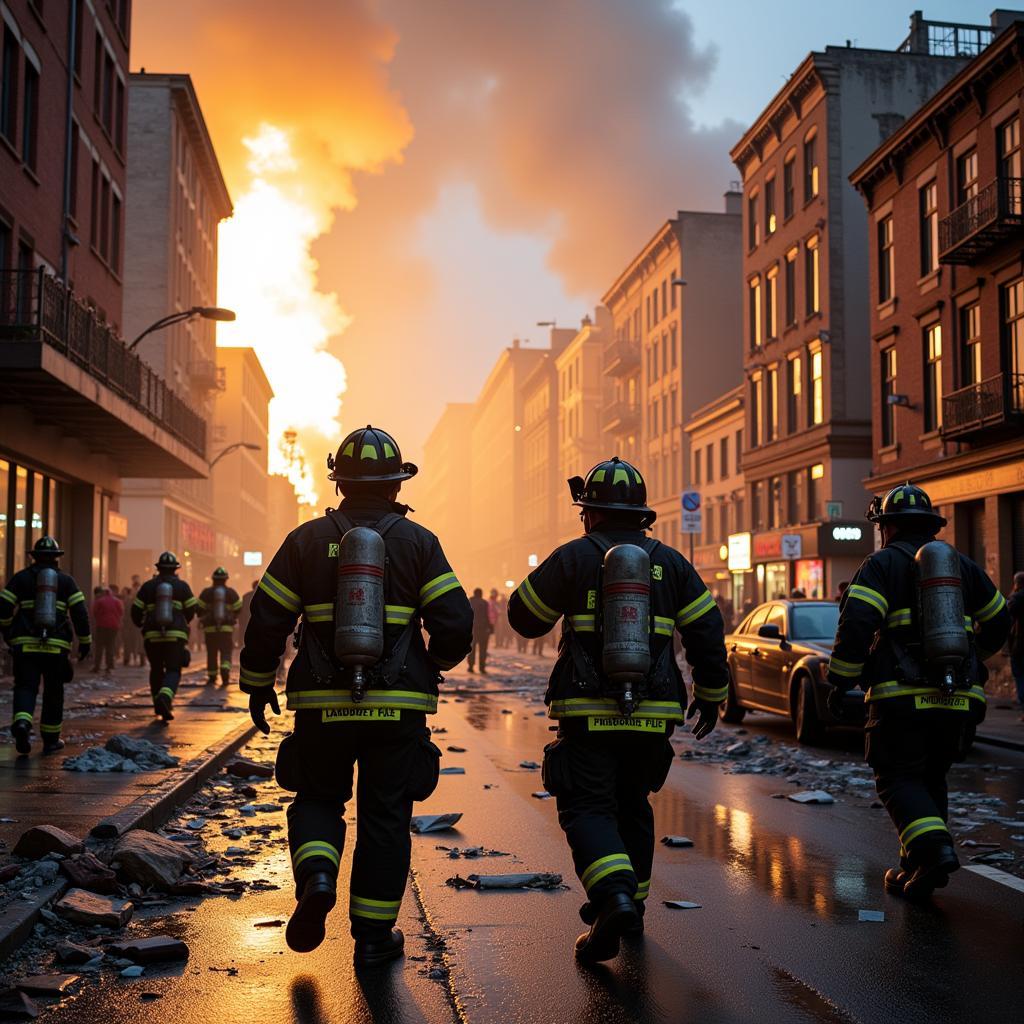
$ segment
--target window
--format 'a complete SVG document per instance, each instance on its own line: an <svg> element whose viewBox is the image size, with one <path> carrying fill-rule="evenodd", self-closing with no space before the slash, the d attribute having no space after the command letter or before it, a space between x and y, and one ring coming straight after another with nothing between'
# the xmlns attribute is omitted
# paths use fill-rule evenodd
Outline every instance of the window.
<svg viewBox="0 0 1024 1024"><path fill-rule="evenodd" d="M941 324L936 323L924 329L924 432L930 432L940 429L942 422L942 337Z"/></svg>
<svg viewBox="0 0 1024 1024"><path fill-rule="evenodd" d="M115 103L113 137L115 147L118 151L123 153L125 149L125 85L121 79L117 76L115 90Z"/></svg>
<svg viewBox="0 0 1024 1024"><path fill-rule="evenodd" d="M924 276L938 269L938 221L937 184L933 181L919 190L920 240L921 276Z"/></svg>
<svg viewBox="0 0 1024 1024"><path fill-rule="evenodd" d="M659 294L656 286L652 296L652 314L653 320L652 322L656 324L660 319L659 312Z"/></svg>
<svg viewBox="0 0 1024 1024"><path fill-rule="evenodd" d="M766 239L776 231L775 179L774 176L765 182L765 235Z"/></svg>
<svg viewBox="0 0 1024 1024"><path fill-rule="evenodd" d="M81 131L76 123L73 128L69 177L70 179L69 210L70 216L77 219L78 211L78 189L79 155L82 144Z"/></svg>
<svg viewBox="0 0 1024 1024"><path fill-rule="evenodd" d="M1024 278L1005 286L1003 294L1003 327L1004 343L1008 358L1012 380L1012 394L1013 410L1018 411L1024 410Z"/></svg>
<svg viewBox="0 0 1024 1024"><path fill-rule="evenodd" d="M112 137L114 132L115 85L116 79L114 60L108 51L104 50L103 57L102 92L100 114L101 121L108 135Z"/></svg>
<svg viewBox="0 0 1024 1024"><path fill-rule="evenodd" d="M777 320L778 310L778 267L774 266L766 275L765 304L765 326L768 339L778 338Z"/></svg>
<svg viewBox="0 0 1024 1024"><path fill-rule="evenodd" d="M703 449L696 449L693 454L693 481L695 485L701 485L702 481L702 469Z"/></svg>
<svg viewBox="0 0 1024 1024"><path fill-rule="evenodd" d="M741 456L743 449L743 429L736 430L734 443L735 461L736 472L740 472Z"/></svg>
<svg viewBox="0 0 1024 1024"><path fill-rule="evenodd" d="M112 197L111 228L111 242L110 265L113 271L118 274L120 273L121 249L121 217L122 204L121 200L115 193Z"/></svg>
<svg viewBox="0 0 1024 1024"><path fill-rule="evenodd" d="M894 274L893 219L890 215L879 220L877 224L878 250L878 305L888 302L893 298L894 290Z"/></svg>
<svg viewBox="0 0 1024 1024"><path fill-rule="evenodd" d="M881 423L881 447L888 447L894 444L896 439L895 428L895 406L890 399L896 392L896 380L897 354L894 346L881 352L881 393L880 397L881 403L880 415Z"/></svg>
<svg viewBox="0 0 1024 1024"><path fill-rule="evenodd" d="M781 475L770 478L769 486L768 527L775 528L783 525L783 510L782 506L783 488Z"/></svg>
<svg viewBox="0 0 1024 1024"><path fill-rule="evenodd" d="M806 242L805 257L805 315L809 316L820 312L820 275L819 238L815 236Z"/></svg>
<svg viewBox="0 0 1024 1024"><path fill-rule="evenodd" d="M93 69L94 73L93 88L93 110L98 113L101 107L102 91L102 70L104 49L102 36L97 28L94 39L94 58Z"/></svg>
<svg viewBox="0 0 1024 1024"><path fill-rule="evenodd" d="M82 46L84 19L84 0L75 0L75 35L73 43L74 61L74 73L80 80L82 72Z"/></svg>
<svg viewBox="0 0 1024 1024"><path fill-rule="evenodd" d="M110 223L111 189L109 180L104 174L101 178L99 239L99 253L103 259L109 261L110 249Z"/></svg>
<svg viewBox="0 0 1024 1024"><path fill-rule="evenodd" d="M706 444L705 453L706 482L710 483L714 482L713 451L713 444Z"/></svg>
<svg viewBox="0 0 1024 1024"><path fill-rule="evenodd" d="M25 68L23 99L22 134L22 158L25 165L34 171L37 165L38 135L39 73L32 63L26 59Z"/></svg>
<svg viewBox="0 0 1024 1024"><path fill-rule="evenodd" d="M789 473L789 522L797 524L804 522L804 485L807 469L801 469Z"/></svg>
<svg viewBox="0 0 1024 1024"><path fill-rule="evenodd" d="M797 323L796 279L796 267L798 255L798 249L794 248L787 253L785 259L784 281L785 299L785 322L788 327Z"/></svg>
<svg viewBox="0 0 1024 1024"><path fill-rule="evenodd" d="M808 514L809 519L813 520L820 517L822 509L824 466L820 463L811 466L809 477L809 488L808 497L809 501Z"/></svg>
<svg viewBox="0 0 1024 1024"><path fill-rule="evenodd" d="M725 480L729 475L729 452L728 437L722 437L719 443L719 468L720 478Z"/></svg>
<svg viewBox="0 0 1024 1024"><path fill-rule="evenodd" d="M756 277L749 282L749 319L750 341L751 348L761 347L763 337L762 330L761 289L760 278Z"/></svg>
<svg viewBox="0 0 1024 1024"><path fill-rule="evenodd" d="M99 217L100 169L98 160L94 158L92 162L90 207L90 244L92 248L97 249L99 242Z"/></svg>
<svg viewBox="0 0 1024 1024"><path fill-rule="evenodd" d="M748 249L753 249L758 245L760 238L759 207L759 196L756 192L748 197Z"/></svg>
<svg viewBox="0 0 1024 1024"><path fill-rule="evenodd" d="M802 395L802 356L798 354L791 356L788 360L787 368L788 372L787 397L787 428L789 433L796 433L800 428L800 411Z"/></svg>
<svg viewBox="0 0 1024 1024"><path fill-rule="evenodd" d="M766 507L765 498L765 481L756 481L751 488L751 499L752 529L756 531L764 528L765 522Z"/></svg>
<svg viewBox="0 0 1024 1024"><path fill-rule="evenodd" d="M958 206L976 197L979 191L978 172L978 160L977 151L972 149L958 158L956 164L957 198Z"/></svg>
<svg viewBox="0 0 1024 1024"><path fill-rule="evenodd" d="M0 31L2 31L2 64L0 64L0 132L12 145L16 145L17 88L20 50L16 39L10 29L4 22L0 21Z"/></svg>
<svg viewBox="0 0 1024 1024"><path fill-rule="evenodd" d="M788 220L794 213L795 173L795 153L791 152L786 158L783 169L783 214L784 220Z"/></svg>
<svg viewBox="0 0 1024 1024"><path fill-rule="evenodd" d="M820 348L812 352L810 356L810 392L809 419L812 424L816 425L824 423L823 396L823 354Z"/></svg>
<svg viewBox="0 0 1024 1024"><path fill-rule="evenodd" d="M960 315L962 346L962 386L978 385L982 379L982 360L980 310L980 305L976 303L961 309Z"/></svg>
<svg viewBox="0 0 1024 1024"><path fill-rule="evenodd" d="M763 376L761 371L756 371L751 375L750 396L750 412L751 418L750 425L751 431L750 435L752 447L757 447L761 445L762 441L763 384Z"/></svg>
<svg viewBox="0 0 1024 1024"><path fill-rule="evenodd" d="M770 442L777 440L779 435L778 397L778 366L770 366L767 371L767 419L766 440Z"/></svg>
<svg viewBox="0 0 1024 1024"><path fill-rule="evenodd" d="M1004 185L1009 213L1019 216L1022 211L1022 187L1021 183L1022 171L1020 120L1015 117L1001 125L998 130L999 176Z"/></svg>
<svg viewBox="0 0 1024 1024"><path fill-rule="evenodd" d="M804 167L804 200L805 204L819 194L819 171L817 153L817 137L815 133L804 141L803 149Z"/></svg>

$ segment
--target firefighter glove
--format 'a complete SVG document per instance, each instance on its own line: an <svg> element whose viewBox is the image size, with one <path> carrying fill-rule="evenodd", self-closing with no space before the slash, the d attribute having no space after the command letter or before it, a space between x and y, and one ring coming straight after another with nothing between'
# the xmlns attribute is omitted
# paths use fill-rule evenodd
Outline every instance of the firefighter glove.
<svg viewBox="0 0 1024 1024"><path fill-rule="evenodd" d="M829 711L837 718L843 718L844 699L847 688L845 684L835 685L833 684L827 696L826 701Z"/></svg>
<svg viewBox="0 0 1024 1024"><path fill-rule="evenodd" d="M718 721L718 703L700 698L694 698L690 704L686 715L687 721L699 712L699 718L692 730L693 735L699 740L704 738L714 730Z"/></svg>
<svg viewBox="0 0 1024 1024"><path fill-rule="evenodd" d="M79 643L77 657L79 662L86 660L89 656L91 652L91 643Z"/></svg>
<svg viewBox="0 0 1024 1024"><path fill-rule="evenodd" d="M256 726L264 735L268 735L271 727L267 721L265 709L268 703L275 715L281 715L277 694L271 686L266 692L254 692L249 695L249 711L251 719Z"/></svg>

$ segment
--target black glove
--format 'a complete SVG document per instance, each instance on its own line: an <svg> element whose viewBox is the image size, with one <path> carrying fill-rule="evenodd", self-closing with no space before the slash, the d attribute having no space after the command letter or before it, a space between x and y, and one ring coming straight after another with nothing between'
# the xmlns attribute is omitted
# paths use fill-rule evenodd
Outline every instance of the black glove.
<svg viewBox="0 0 1024 1024"><path fill-rule="evenodd" d="M77 660L81 662L87 659L91 652L91 643L85 643L79 642Z"/></svg>
<svg viewBox="0 0 1024 1024"><path fill-rule="evenodd" d="M826 703L829 710L836 718L843 718L844 698L847 691L847 687L844 683L839 685L833 684L826 698Z"/></svg>
<svg viewBox="0 0 1024 1024"><path fill-rule="evenodd" d="M718 702L695 697L690 704L686 715L687 721L699 712L698 721L691 731L698 740L702 739L712 732L718 723Z"/></svg>
<svg viewBox="0 0 1024 1024"><path fill-rule="evenodd" d="M270 731L270 726L266 718L265 709L268 703L275 715L281 715L280 708L276 692L272 686L267 688L265 692L252 692L249 697L249 711L252 721L264 735L268 735Z"/></svg>

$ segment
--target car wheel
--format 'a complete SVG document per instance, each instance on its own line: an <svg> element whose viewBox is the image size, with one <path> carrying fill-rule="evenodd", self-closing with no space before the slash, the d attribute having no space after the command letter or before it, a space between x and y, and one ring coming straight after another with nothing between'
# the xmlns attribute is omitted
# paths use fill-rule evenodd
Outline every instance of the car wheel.
<svg viewBox="0 0 1024 1024"><path fill-rule="evenodd" d="M730 675L728 687L727 699L719 705L719 714L722 721L729 724L737 724L743 721L747 710L739 704L736 694L733 682Z"/></svg>
<svg viewBox="0 0 1024 1024"><path fill-rule="evenodd" d="M800 744L817 745L824 739L824 730L818 716L810 679L805 675L800 675L795 681L791 689L792 716L794 721L796 738Z"/></svg>

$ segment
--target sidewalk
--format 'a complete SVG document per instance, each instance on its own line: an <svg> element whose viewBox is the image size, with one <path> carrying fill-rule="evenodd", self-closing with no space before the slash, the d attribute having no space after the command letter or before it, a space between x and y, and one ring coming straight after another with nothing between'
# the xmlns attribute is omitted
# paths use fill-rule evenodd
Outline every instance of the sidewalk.
<svg viewBox="0 0 1024 1024"><path fill-rule="evenodd" d="M1020 721L1021 713L1019 709L1006 701L989 700L985 721L978 727L976 742L1015 750L1024 751L1024 722Z"/></svg>
<svg viewBox="0 0 1024 1024"><path fill-rule="evenodd" d="M32 755L19 759L8 731L11 715L11 682L8 676L0 685L0 816L15 820L0 824L0 866L10 861L10 851L27 827L50 823L84 839L94 825L183 771L190 761L201 758L243 723L246 704L234 681L228 687L206 686L203 667L187 668L174 707L175 719L165 726L153 717L146 667L117 668L110 677L93 675L76 664L76 677L65 691L64 751L42 757L37 720ZM71 772L61 769L63 760L92 746L103 746L111 735L119 733L168 744L170 753L181 758L178 767L136 774Z"/></svg>

